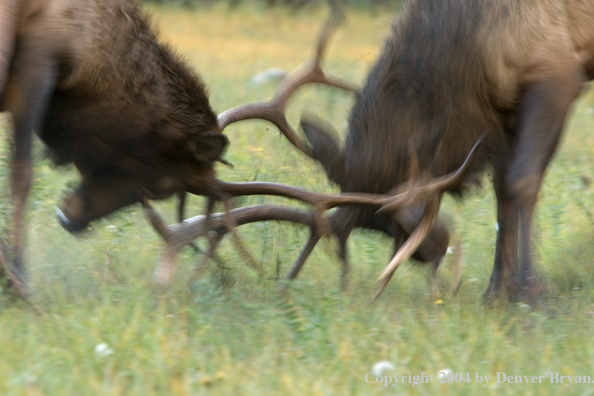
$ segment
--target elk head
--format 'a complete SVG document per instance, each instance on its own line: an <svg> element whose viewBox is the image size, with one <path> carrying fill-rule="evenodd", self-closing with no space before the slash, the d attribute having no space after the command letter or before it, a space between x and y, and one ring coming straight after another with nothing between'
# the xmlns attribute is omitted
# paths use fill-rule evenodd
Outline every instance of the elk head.
<svg viewBox="0 0 594 396"><path fill-rule="evenodd" d="M133 169L120 169L114 173L112 164L104 167L95 166L90 171L81 166L77 167L83 178L78 187L70 194L56 211L61 225L69 232L76 232L85 229L90 222L123 207L142 200L145 196L151 199L164 199L175 193L181 194L186 191L196 194L208 194L214 176L213 162L220 159L228 143L227 136L217 132L205 132L191 138L185 155L170 162L165 158L153 161L137 161Z"/></svg>

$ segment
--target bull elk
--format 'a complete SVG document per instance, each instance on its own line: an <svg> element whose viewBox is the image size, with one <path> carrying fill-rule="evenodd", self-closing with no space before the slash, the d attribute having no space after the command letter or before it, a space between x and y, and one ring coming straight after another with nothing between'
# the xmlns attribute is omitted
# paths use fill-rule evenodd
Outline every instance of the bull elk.
<svg viewBox="0 0 594 396"><path fill-rule="evenodd" d="M181 197L179 217L183 216L183 198L186 192L209 197L208 215L215 199L227 202L232 195L260 193L289 196L326 207L341 204L378 204L377 197L356 194L348 196L328 197L320 204L305 192L281 185L246 185L225 183L216 179L213 165L215 161L226 162L221 157L228 143L218 119L210 106L205 86L199 77L166 46L159 43L135 0L3 0L0 4L0 110L11 112L14 128L11 184L13 199L12 233L6 240L0 239L0 261L17 294L24 298L27 294L23 264L24 212L32 174L31 147L34 132L39 136L57 164L74 164L82 178L78 187L66 198L57 211L60 223L68 231L75 232L85 228L90 221L145 198L160 199L176 194ZM353 87L320 71L314 80L349 89ZM314 228L318 229L324 218L316 215ZM227 228L232 229L233 217L225 216Z"/></svg>
<svg viewBox="0 0 594 396"><path fill-rule="evenodd" d="M437 266L444 254L449 237L445 226L435 220L443 192L460 194L476 183L481 172L489 166L493 171L493 185L496 193L498 230L494 266L484 298L504 295L511 299L532 298L540 290L531 255L532 217L546 168L556 149L568 111L587 80L594 78L594 1L573 0L498 0L412 0L406 2L403 14L398 17L380 55L351 111L345 145L341 147L331 126L317 119L302 119L301 124L309 145L295 134L281 114L281 105L251 105L218 116L222 121L258 117L274 122L296 147L320 163L331 180L340 186L342 193L387 194L406 185L407 205L397 198L377 211L369 206L358 205L340 206L329 220L333 232L339 236L343 273L348 270L346 240L354 227L378 229L394 237L396 247L402 246L403 234L412 236L395 254L394 258L381 276L379 295L402 260L415 249L418 257ZM421 182L445 175L457 168L472 150L477 159L455 180L432 190L419 186ZM289 275L294 278L319 239L320 234L313 231ZM300 81L293 73L292 80L283 83L277 97L285 97ZM484 133L483 143L478 154L472 148ZM269 115L274 107L276 116Z"/></svg>
<svg viewBox="0 0 594 396"><path fill-rule="evenodd" d="M226 137L219 132L215 113L211 109L205 87L199 77L164 45L160 45L135 0L76 1L70 0L7 0L0 3L0 110L11 112L14 127L12 189L14 206L11 237L2 242L2 261L17 295L26 296L22 258L24 233L23 216L32 173L31 148L33 131L41 138L53 160L58 164L73 163L82 177L80 184L58 209L59 221L71 233L83 229L91 221L142 199L145 189L152 198L163 198L182 191L203 194L214 177L213 162L219 159L228 143Z"/></svg>

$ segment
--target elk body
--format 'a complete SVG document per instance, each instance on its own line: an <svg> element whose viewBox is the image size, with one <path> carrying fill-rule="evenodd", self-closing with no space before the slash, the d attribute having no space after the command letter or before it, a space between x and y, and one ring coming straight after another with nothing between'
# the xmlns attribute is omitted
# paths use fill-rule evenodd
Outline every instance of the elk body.
<svg viewBox="0 0 594 396"><path fill-rule="evenodd" d="M328 220L332 232L338 236L344 276L348 271L346 240L355 226L383 231L394 238L397 251L381 277L383 281L376 296L380 294L402 260L412 254L436 268L446 251L449 237L446 227L436 220L441 198L445 191L460 195L478 181L480 172L490 166L497 199L498 232L494 267L485 297L502 294L511 298L535 296L539 289L531 257L532 218L545 170L556 149L568 111L587 80L594 78L594 0L498 0L412 0L406 2L404 12L395 22L383 49L351 111L345 143L342 148L332 127L317 119L305 119L300 122L310 145L300 140L281 114L288 95L300 85L311 80L295 72L282 82L273 102L250 105L221 114L222 125L245 118L263 118L275 123L297 148L321 163L330 179L339 185L343 193L397 195L379 210L371 205L342 205ZM289 274L289 278L295 277L322 235L312 227L312 233ZM444 177L464 163L458 178ZM313 76L320 71L317 62L310 71ZM478 153L473 148L481 139L482 145ZM469 151L477 161L469 163Z"/></svg>
<svg viewBox="0 0 594 396"><path fill-rule="evenodd" d="M227 138L219 132L216 116L210 106L205 87L199 77L166 46L159 43L134 0L3 0L0 5L0 111L11 112L14 126L14 152L12 182L14 207L13 234L2 254L13 284L21 295L25 294L22 272L23 214L31 177L31 145L33 131L41 138L57 164L73 163L82 176L80 184L58 209L61 224L69 231L80 230L93 220L142 199L145 193L152 198L164 198L176 193L188 192L208 195L209 186L214 177L213 162L219 158L227 144Z"/></svg>
<svg viewBox="0 0 594 396"><path fill-rule="evenodd" d="M411 146L423 175L440 176L459 166L482 133L485 137L480 152L467 177L446 190L459 194L475 181L479 172L489 165L493 171L493 184L496 192L498 231L494 266L486 296L500 293L512 297L529 297L538 292L531 256L532 217L545 170L557 146L569 108L580 92L585 81L594 77L594 0L497 0L418 0L407 2L403 13L395 22L381 54L351 112L344 147L340 147L330 127L318 121L304 120L302 126L313 148L313 157L323 165L330 179L337 183L343 192L385 193L408 180ZM381 229L392 236L392 229L401 228L408 232L433 203L426 198L416 200L416 205L388 215L373 213L363 207L339 207L334 219L344 253L346 238L353 228L360 226ZM447 239L443 226L434 224L426 243L428 260L437 262L444 253ZM389 279L398 262L383 274L384 279ZM436 192L433 201L438 202L442 192Z"/></svg>
<svg viewBox="0 0 594 396"><path fill-rule="evenodd" d="M14 206L12 234L8 241L0 240L0 259L17 293L24 297L27 291L23 276L22 254L24 234L23 216L31 178L31 145L34 131L40 138L57 164L74 164L82 178L78 188L59 206L58 217L63 227L72 232L85 228L89 222L135 202L166 198L176 193L181 199L179 214L182 218L185 192L208 196L207 221L215 199L227 203L231 196L251 194L269 194L293 197L315 205L319 203L319 195L276 184L229 184L216 179L213 164L218 160L225 163L221 156L229 141L221 132L224 126L211 109L205 87L199 77L165 45L160 44L139 8L137 0L7 0L0 2L0 111L11 112L14 128L14 154L11 186ZM388 196L355 196L322 196L327 208L346 203L369 204L380 207ZM315 77L315 81L349 89L353 86L320 72ZM266 212L270 216L288 219L302 216L287 207ZM232 231L234 220L232 215L225 215L226 230ZM305 223L316 229L318 215ZM248 211L248 218L256 212Z"/></svg>

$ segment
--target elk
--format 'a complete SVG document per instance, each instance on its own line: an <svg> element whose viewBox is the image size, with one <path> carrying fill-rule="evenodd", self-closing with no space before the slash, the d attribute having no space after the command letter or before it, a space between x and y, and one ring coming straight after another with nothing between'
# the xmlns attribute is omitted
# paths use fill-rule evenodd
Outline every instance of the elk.
<svg viewBox="0 0 594 396"><path fill-rule="evenodd" d="M13 287L19 296L27 295L22 262L24 231L23 216L32 173L31 148L33 131L43 141L52 159L59 165L73 163L83 179L57 211L61 225L71 233L84 229L89 222L142 199L144 191L157 200L182 191L203 194L214 177L213 162L219 159L228 143L226 137L218 131L216 116L209 104L206 88L200 78L167 47L159 43L135 0L78 1L68 0L8 0L0 6L0 110L11 112L14 128L12 178L11 185L14 205L11 237L2 243L2 260Z"/></svg>
<svg viewBox="0 0 594 396"><path fill-rule="evenodd" d="M398 251L381 276L382 282L376 296L381 292L403 259L416 250L419 257L437 265L443 255L449 237L444 226L436 221L440 200L445 191L459 196L477 183L481 172L491 167L497 202L498 232L493 270L484 297L488 300L500 295L512 299L533 299L541 288L534 269L531 251L533 214L546 168L556 149L569 109L586 82L594 77L594 1L512 0L412 0L405 3L404 12L395 21L381 53L351 111L344 146L340 145L332 127L320 120L303 118L301 124L308 143L300 139L284 119L282 107L263 104L249 105L218 116L225 122L258 117L274 122L295 146L321 164L330 179L340 186L342 193L393 194L406 188L406 204L399 198L377 210L365 205L340 206L330 220L332 231L339 236L344 273L348 268L345 242L354 227L379 229L394 237ZM427 188L433 178L440 178L458 168L471 151L476 158L460 178L438 188ZM321 235L313 229L289 276L294 278ZM301 81L293 73L293 83L281 83L276 97L286 97ZM471 149L482 135L482 143L478 154ZM411 237L402 245L403 233Z"/></svg>
<svg viewBox="0 0 594 396"><path fill-rule="evenodd" d="M31 151L33 132L43 141L51 158L59 165L72 163L81 175L81 182L59 207L57 213L61 225L70 232L81 231L91 221L128 205L148 199L162 199L175 194L180 198L179 214L182 218L185 193L202 195L209 198L207 216L215 200L228 201L229 196L260 193L290 196L313 203L310 196L284 185L235 185L215 179L214 161L226 162L222 157L228 141L209 103L206 88L200 77L166 46L160 43L135 0L7 0L0 3L0 111L11 112L14 128L11 186L13 203L12 230L8 238L0 240L0 261L16 293L24 298L28 295L24 276L23 255L25 229L23 217L32 174ZM328 198L331 204L368 203L377 205L377 197L354 195ZM317 81L352 90L352 85L319 72ZM226 225L232 230L232 216L226 216ZM314 216L316 228L322 221L320 216Z"/></svg>

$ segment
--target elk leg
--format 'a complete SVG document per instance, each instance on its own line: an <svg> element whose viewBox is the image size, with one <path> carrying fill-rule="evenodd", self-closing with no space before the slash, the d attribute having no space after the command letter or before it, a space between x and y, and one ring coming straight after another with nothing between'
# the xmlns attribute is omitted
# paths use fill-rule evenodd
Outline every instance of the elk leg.
<svg viewBox="0 0 594 396"><path fill-rule="evenodd" d="M344 291L346 290L350 281L350 265L348 257L347 244L348 237L350 236L350 230L349 233L343 233L339 235L339 247L338 254L341 261L341 290Z"/></svg>
<svg viewBox="0 0 594 396"><path fill-rule="evenodd" d="M31 151L33 130L40 130L50 95L55 85L57 69L40 45L33 46L30 42L24 42L13 60L14 70L9 79L3 99L2 108L12 113L14 126L14 136L13 147L14 153L11 180L12 198L14 207L12 216L13 232L10 243L11 247L1 255L12 285L19 296L25 298L27 294L27 289L24 279L22 258L24 239L24 213L32 176Z"/></svg>
<svg viewBox="0 0 594 396"><path fill-rule="evenodd" d="M485 302L493 298L501 289L502 285L506 286L506 292L511 295L515 294L518 288L518 263L517 259L518 247L518 210L512 199L510 194L504 181L504 176L507 169L496 167L493 177L494 187L497 199L497 223L498 227L496 244L495 259L489 285L483 296ZM502 161L503 165L509 161Z"/></svg>
<svg viewBox="0 0 594 396"><path fill-rule="evenodd" d="M178 193L179 200L178 217L180 224L185 220L184 210L186 197L188 197L186 191ZM215 203L215 199L211 197L207 197L207 203L205 211L205 227L208 229L210 217L214 208ZM194 251L201 254L203 253L196 243L193 242L188 244Z"/></svg>
<svg viewBox="0 0 594 396"><path fill-rule="evenodd" d="M185 219L185 206L187 194L186 191L179 191L178 193L177 191L178 205L177 212L178 222L180 223L184 221Z"/></svg>
<svg viewBox="0 0 594 396"><path fill-rule="evenodd" d="M297 276L305 262L313 250L317 243L321 239L320 235L312 228L309 239L303 247L297 259L293 265L290 269L287 278L289 280L294 280Z"/></svg>
<svg viewBox="0 0 594 396"><path fill-rule="evenodd" d="M350 265L348 258L347 241L349 236L357 223L357 218L358 214L346 208L339 207L336 212L332 215L331 220L332 229L333 229L339 240L339 247L338 254L341 261L341 290L345 291L349 283Z"/></svg>
<svg viewBox="0 0 594 396"><path fill-rule="evenodd" d="M241 238L240 238L235 229L236 225L235 221L230 213L231 211L231 206L229 201L226 197L223 201L225 209L224 221L227 228L227 232L231 234L233 241L237 249L247 263L249 267L256 271L259 275L263 275L263 271L260 265L253 257L249 252L242 242Z"/></svg>
<svg viewBox="0 0 594 396"><path fill-rule="evenodd" d="M566 65L562 69L565 73L548 77L546 81L533 84L528 88L521 102L516 151L506 178L506 182L517 205L521 222L521 262L520 285L522 297L530 299L535 296L538 287L532 264L531 252L532 216L546 167L550 161L559 141L566 115L571 104L580 93L585 77L582 70L576 66L573 70Z"/></svg>

